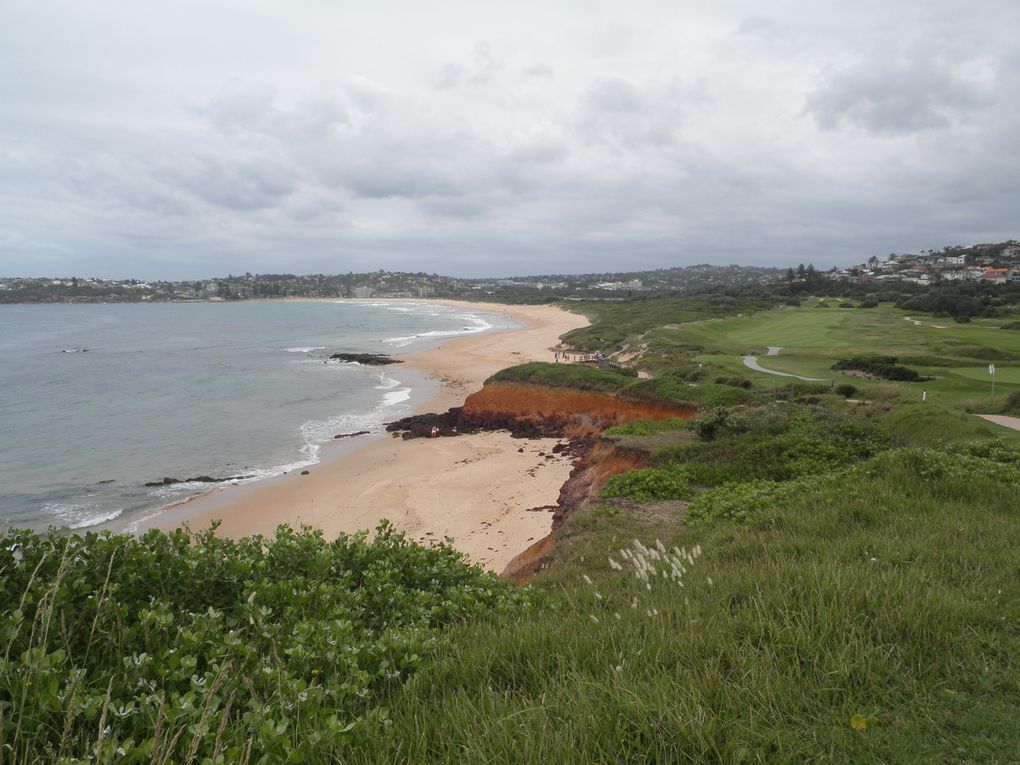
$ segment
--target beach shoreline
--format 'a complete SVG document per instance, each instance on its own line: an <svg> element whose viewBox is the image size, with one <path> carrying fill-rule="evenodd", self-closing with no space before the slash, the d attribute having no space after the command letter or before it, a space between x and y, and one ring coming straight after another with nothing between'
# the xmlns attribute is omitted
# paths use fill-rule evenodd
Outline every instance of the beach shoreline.
<svg viewBox="0 0 1020 765"><path fill-rule="evenodd" d="M138 531L153 527L168 530L186 523L193 531L207 528L216 519L222 535L272 534L279 524L320 528L327 537L374 528L385 518L410 538L425 543L448 539L473 562L498 573L514 556L550 532L551 513L532 509L553 505L573 466L569 458L551 453L557 439L519 440L505 432L488 432L451 438L403 440L386 434L374 434L323 446L318 465L252 484L221 487L171 506L141 524ZM406 301L436 304L507 316L509 328L442 340L441 344L394 358L435 386L433 394L413 407L413 412L440 411L459 405L496 371L520 363L549 360L561 334L589 323L584 317L553 306L510 305L447 300L401 298Z"/></svg>

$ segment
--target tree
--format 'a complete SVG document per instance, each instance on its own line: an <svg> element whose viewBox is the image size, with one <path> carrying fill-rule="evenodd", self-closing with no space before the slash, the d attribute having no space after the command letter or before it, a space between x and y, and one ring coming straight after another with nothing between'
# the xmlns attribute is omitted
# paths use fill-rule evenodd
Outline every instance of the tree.
<svg viewBox="0 0 1020 765"><path fill-rule="evenodd" d="M787 269L786 278L788 282L792 282L795 278L795 273L792 267Z"/></svg>

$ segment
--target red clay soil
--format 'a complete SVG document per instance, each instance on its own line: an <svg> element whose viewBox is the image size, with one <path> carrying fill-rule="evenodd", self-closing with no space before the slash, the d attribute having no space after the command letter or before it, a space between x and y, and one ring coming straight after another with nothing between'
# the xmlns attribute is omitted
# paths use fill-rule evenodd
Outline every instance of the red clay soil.
<svg viewBox="0 0 1020 765"><path fill-rule="evenodd" d="M648 466L649 454L641 450L621 447L613 442L605 439L597 439L592 441L586 452L575 464L568 479L561 488L553 518L553 530L559 529L566 517L595 498L612 476Z"/></svg>
<svg viewBox="0 0 1020 765"><path fill-rule="evenodd" d="M483 431L508 430L515 436L527 438L548 437L588 438L598 435L605 428L638 419L691 418L697 410L689 405L650 402L617 397L611 394L515 383L494 382L486 384L481 390L469 396L462 407L451 408L447 412L413 415L389 424L386 430L400 433L403 438L442 437Z"/></svg>
<svg viewBox="0 0 1020 765"><path fill-rule="evenodd" d="M503 423L517 423L511 430L518 430L526 422L556 427L559 436L578 437L595 435L608 427L639 419L691 418L696 413L692 407L666 403L647 402L621 398L610 394L564 388L546 387L517 383L495 382L486 384L481 390L468 396L462 408L461 417L468 422Z"/></svg>
<svg viewBox="0 0 1020 765"><path fill-rule="evenodd" d="M527 548L512 559L500 574L501 578L509 580L520 586L528 584L537 574L552 556L556 548L555 533L550 533Z"/></svg>

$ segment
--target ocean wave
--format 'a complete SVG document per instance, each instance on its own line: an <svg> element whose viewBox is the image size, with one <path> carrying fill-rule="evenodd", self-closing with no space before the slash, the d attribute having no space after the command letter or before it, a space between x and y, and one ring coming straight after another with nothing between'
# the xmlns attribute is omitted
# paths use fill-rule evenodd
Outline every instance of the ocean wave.
<svg viewBox="0 0 1020 765"><path fill-rule="evenodd" d="M473 314L462 314L449 317L459 319L466 322L470 322L472 326L463 326L459 329L449 330L433 330L415 334L416 335L388 338L384 339L383 342L398 347L404 347L418 340L443 337L453 337L481 333L490 329L494 326L480 316Z"/></svg>
<svg viewBox="0 0 1020 765"><path fill-rule="evenodd" d="M411 388L402 388L386 393L383 397L383 407L389 407L394 406L410 399L411 395Z"/></svg>
<svg viewBox="0 0 1020 765"><path fill-rule="evenodd" d="M376 390L390 390L401 385L400 381L393 378L387 377L384 373L380 373L379 384L373 387Z"/></svg>
<svg viewBox="0 0 1020 765"><path fill-rule="evenodd" d="M407 408L401 405L411 398L412 391L411 387L401 387L400 382L384 376L380 386L374 388L385 391L375 406L367 412L338 415L318 420L309 420L302 424L300 429L305 445L301 450L312 459L316 459L320 445L334 440L335 435L363 431L375 432L381 427L385 420ZM392 411L398 407L398 412Z"/></svg>
<svg viewBox="0 0 1020 765"><path fill-rule="evenodd" d="M291 353L308 353L312 351L320 350L324 350L326 346L316 346L312 347L297 347L285 348L281 350Z"/></svg>
<svg viewBox="0 0 1020 765"><path fill-rule="evenodd" d="M365 302L361 304L373 308L381 308L397 312L432 316L437 316L448 315L457 309L455 309L441 304L418 302L381 301Z"/></svg>
<svg viewBox="0 0 1020 765"><path fill-rule="evenodd" d="M62 526L74 530L95 526L121 516L122 510L103 509L91 503L74 503L50 502L43 506L43 512L60 519Z"/></svg>

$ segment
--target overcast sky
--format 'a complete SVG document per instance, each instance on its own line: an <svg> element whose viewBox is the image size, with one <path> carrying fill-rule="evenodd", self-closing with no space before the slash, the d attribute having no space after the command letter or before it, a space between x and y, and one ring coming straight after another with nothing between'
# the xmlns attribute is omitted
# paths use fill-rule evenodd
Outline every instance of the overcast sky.
<svg viewBox="0 0 1020 765"><path fill-rule="evenodd" d="M0 5L0 275L196 278L243 272L335 273L383 268L475 276L634 270L702 263L847 265L871 255L1020 237L1020 3L1016 0L657 2L426 2L319 0L1 0Z"/></svg>

